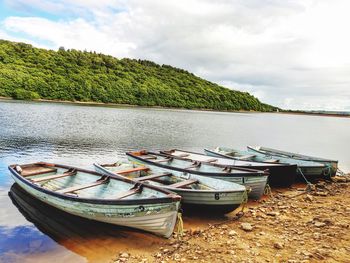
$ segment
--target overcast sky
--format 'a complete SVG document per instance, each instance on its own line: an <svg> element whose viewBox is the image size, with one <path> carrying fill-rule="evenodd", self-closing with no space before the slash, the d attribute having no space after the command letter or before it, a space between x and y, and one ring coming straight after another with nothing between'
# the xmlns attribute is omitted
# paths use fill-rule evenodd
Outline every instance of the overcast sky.
<svg viewBox="0 0 350 263"><path fill-rule="evenodd" d="M350 110L350 1L327 0L323 1L258 0L126 0L5 0L0 2L0 38L30 43L36 46L53 49L60 47L91 50L115 56L119 58L127 57L145 59L186 69L201 77L230 88L249 92L264 102L284 108L303 109Z"/></svg>

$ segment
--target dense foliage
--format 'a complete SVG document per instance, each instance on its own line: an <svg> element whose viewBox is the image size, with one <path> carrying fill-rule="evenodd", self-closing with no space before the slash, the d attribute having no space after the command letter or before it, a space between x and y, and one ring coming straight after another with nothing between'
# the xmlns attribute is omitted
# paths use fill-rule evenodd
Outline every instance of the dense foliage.
<svg viewBox="0 0 350 263"><path fill-rule="evenodd" d="M258 99L245 92L234 91L202 79L184 70L165 65L160 65L146 60L118 59L114 57L93 52L60 49L56 51L35 48L31 45L0 40L0 96L6 96L18 99L44 99L78 101L87 101L154 106L213 109L220 110L245 110L268 111L275 110L272 106L261 103Z"/></svg>

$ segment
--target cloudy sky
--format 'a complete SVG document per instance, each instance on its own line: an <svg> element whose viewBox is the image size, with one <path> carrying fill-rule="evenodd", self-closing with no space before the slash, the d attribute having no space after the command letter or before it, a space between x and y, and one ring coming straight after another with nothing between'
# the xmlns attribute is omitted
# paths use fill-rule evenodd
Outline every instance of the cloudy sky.
<svg viewBox="0 0 350 263"><path fill-rule="evenodd" d="M294 0L216 0L75 0L0 0L0 38L30 43L36 46L53 49L60 47L93 50L121 58L126 57L146 59L162 64L167 64L186 69L199 76L229 88L250 92L264 102L284 108L303 109L350 110L350 1L334 0L304 1Z"/></svg>

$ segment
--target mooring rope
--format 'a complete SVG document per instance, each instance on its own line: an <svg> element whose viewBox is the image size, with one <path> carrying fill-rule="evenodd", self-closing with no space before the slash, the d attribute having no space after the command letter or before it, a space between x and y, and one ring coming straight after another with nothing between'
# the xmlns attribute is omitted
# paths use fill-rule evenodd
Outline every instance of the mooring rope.
<svg viewBox="0 0 350 263"><path fill-rule="evenodd" d="M264 191L264 195L268 195L268 196L272 197L272 191L270 185L267 183L265 186Z"/></svg>
<svg viewBox="0 0 350 263"><path fill-rule="evenodd" d="M299 166L297 169L302 176L305 181L307 184L308 185L312 185L312 183L308 181L300 168Z"/></svg>
<svg viewBox="0 0 350 263"><path fill-rule="evenodd" d="M247 204L248 200L248 190L247 190L245 191L244 192L242 202L241 204L242 206L241 212L244 212L245 205Z"/></svg>
<svg viewBox="0 0 350 263"><path fill-rule="evenodd" d="M178 212L177 217L177 221L176 232L178 236L178 237L182 237L183 235L184 229L183 224L182 213L180 212Z"/></svg>

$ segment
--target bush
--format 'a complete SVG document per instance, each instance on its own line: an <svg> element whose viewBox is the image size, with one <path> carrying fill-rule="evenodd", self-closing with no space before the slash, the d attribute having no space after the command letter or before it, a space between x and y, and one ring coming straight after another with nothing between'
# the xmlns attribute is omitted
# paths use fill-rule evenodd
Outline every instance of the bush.
<svg viewBox="0 0 350 263"><path fill-rule="evenodd" d="M24 89L20 88L19 88L15 90L12 96L14 99L23 100L27 100L40 99L40 95L37 93L32 91L28 91Z"/></svg>

